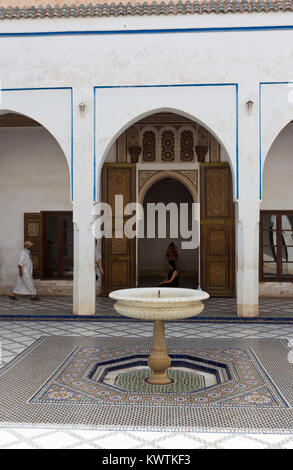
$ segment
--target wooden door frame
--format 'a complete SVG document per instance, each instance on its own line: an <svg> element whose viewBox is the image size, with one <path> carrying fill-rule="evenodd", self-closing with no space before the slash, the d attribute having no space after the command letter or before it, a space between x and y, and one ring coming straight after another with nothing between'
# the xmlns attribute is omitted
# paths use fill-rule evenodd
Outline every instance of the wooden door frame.
<svg viewBox="0 0 293 470"><path fill-rule="evenodd" d="M102 201L107 202L108 189L108 185L107 172L102 170L105 168L111 169L112 168L127 168L132 169L132 176L131 187L130 191L136 200L136 163L115 163L105 162L103 165L101 174L102 192L101 190ZM103 237L101 241L102 262L104 263L104 270L105 274L102 278L102 296L108 296L110 283L110 274L108 268L107 263L103 262L107 257L108 256L103 256L107 253L110 239ZM129 256L130 260L134 259L134 262L130 262L130 284L134 286L136 285L136 237L130 243L130 251ZM113 222L115 214L112 212L112 227L114 228ZM123 221L125 224L125 221L132 216L123 217Z"/></svg>
<svg viewBox="0 0 293 470"><path fill-rule="evenodd" d="M230 217L215 217L205 218L206 210L206 201L205 194L206 176L205 172L200 171L200 271L201 285L205 288L207 282L206 275L207 276L205 262L207 237L205 237L206 227L221 226L225 227L230 226L230 238L231 236L230 244L230 256L228 259L230 271L229 276L231 289L225 293L225 292L214 293L213 296L226 297L235 297L235 286L236 284L235 279L236 275L235 266L235 204L233 200L232 173L229 162L217 162L215 163L201 163L200 168L206 167L209 168L229 168L231 177L231 182L229 188L229 193L230 209L229 211Z"/></svg>

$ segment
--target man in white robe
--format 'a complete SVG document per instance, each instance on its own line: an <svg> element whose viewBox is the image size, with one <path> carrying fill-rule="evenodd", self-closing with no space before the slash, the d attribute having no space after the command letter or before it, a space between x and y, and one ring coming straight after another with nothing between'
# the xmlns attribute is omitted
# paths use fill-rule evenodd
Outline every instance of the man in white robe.
<svg viewBox="0 0 293 470"><path fill-rule="evenodd" d="M25 295L31 295L31 300L39 300L39 298L37 297L33 279L33 264L30 250L32 249L33 243L27 240L24 244L24 250L21 252L18 267L17 283L15 288L11 294L10 294L9 298L15 300L17 299L16 294Z"/></svg>

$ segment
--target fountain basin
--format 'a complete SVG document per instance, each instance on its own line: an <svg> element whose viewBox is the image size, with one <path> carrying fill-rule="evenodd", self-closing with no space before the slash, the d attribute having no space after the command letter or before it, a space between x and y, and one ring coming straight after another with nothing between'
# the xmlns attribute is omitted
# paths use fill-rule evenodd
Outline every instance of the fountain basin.
<svg viewBox="0 0 293 470"><path fill-rule="evenodd" d="M201 301L210 297L206 292L199 290L176 288L168 288L152 287L150 288L138 288L126 289L114 291L109 294L110 298L117 300L114 306L115 310L119 313L126 316L143 320L154 320L152 351L147 363L152 371L151 377L147 379L147 384L160 385L167 385L173 381L167 376L166 371L171 366L171 360L168 355L166 346L164 320L177 320L194 316L199 315L204 307Z"/></svg>
<svg viewBox="0 0 293 470"><path fill-rule="evenodd" d="M201 301L208 298L210 295L203 291L190 289L178 288L169 288L152 287L148 288L137 288L118 290L110 293L109 297L118 301L114 305L115 310L122 315L143 320L176 320L190 317L198 315L202 312L204 306Z"/></svg>

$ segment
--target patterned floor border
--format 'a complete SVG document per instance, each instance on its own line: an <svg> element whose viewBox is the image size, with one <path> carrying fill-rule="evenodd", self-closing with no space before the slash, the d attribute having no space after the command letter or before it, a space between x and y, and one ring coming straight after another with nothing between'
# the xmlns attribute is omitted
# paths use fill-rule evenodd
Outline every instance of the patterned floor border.
<svg viewBox="0 0 293 470"><path fill-rule="evenodd" d="M10 421L0 421L0 428L24 428L70 430L86 430L109 431L145 431L154 432L159 431L163 432L206 433L220 433L225 434L229 433L234 434L249 434L251 435L260 433L270 435L272 434L293 435L293 424L292 429L276 428L264 428L262 429L258 427L238 428L209 427L195 426L190 427L167 426L133 425L117 425L113 426L109 425L76 424L72 423L68 424L62 423L43 423L23 422L19 423ZM20 361L26 357L43 342L49 337L47 336L42 336L0 369L0 377ZM109 339L105 337L104 339ZM81 404L80 406L85 406Z"/></svg>
<svg viewBox="0 0 293 470"><path fill-rule="evenodd" d="M96 308L96 314L91 316L87 315L73 315L72 310L72 297L68 296L42 296L41 301L37 303L31 302L29 298L19 298L17 302L11 300L6 296L1 295L0 298L0 321L12 321L35 320L71 322L105 322L109 321L118 322L131 322L134 320L118 315L114 309L114 301L106 297L97 297ZM194 323L202 322L205 323L216 323L245 324L249 323L258 324L293 324L293 298L267 298L261 297L259 300L259 317L241 317L237 316L237 307L235 298L227 298L211 297L204 302L205 307L200 316L187 319L186 321Z"/></svg>
<svg viewBox="0 0 293 470"><path fill-rule="evenodd" d="M83 322L107 322L111 321L120 322L132 322L138 321L124 316L97 315L93 316L65 315L60 315L56 316L52 315L30 315L24 314L10 315L0 314L0 321L29 321L40 320L44 321ZM293 324L293 317L254 317L256 318L249 317L245 318L241 317L206 317L200 316L194 318L172 321L170 323L227 323L235 324L237 323L246 324Z"/></svg>

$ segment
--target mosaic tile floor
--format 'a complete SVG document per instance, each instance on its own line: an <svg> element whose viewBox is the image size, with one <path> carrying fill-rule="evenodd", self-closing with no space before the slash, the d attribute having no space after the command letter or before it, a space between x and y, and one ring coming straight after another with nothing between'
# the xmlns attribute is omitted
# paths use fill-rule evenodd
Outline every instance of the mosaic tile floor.
<svg viewBox="0 0 293 470"><path fill-rule="evenodd" d="M169 375L176 380L168 386L153 386L144 382L143 376L149 377L144 368L125 373L125 368L146 366L151 344L148 339L117 339L61 337L43 337L29 350L25 350L23 357L19 356L16 363L8 365L0 380L0 395L3 399L0 409L0 416L6 415L6 420L14 422L16 402L18 406L17 416L27 422L37 422L41 415L43 423L53 422L73 424L72 415L81 424L102 426L106 423L115 427L135 426L139 428L151 426L158 428L194 428L235 427L245 429L248 425L268 429L278 426L275 415L269 426L265 426L266 417L263 410L270 410L291 408L289 383L284 392L273 383L280 378L274 368L265 369L259 357L284 356L285 362L282 366L286 381L293 373L293 366L287 362L288 350L280 340L243 340L179 339L169 339L167 345L174 369ZM194 370L212 372L218 376L217 383L207 387L198 381ZM103 381L105 373L119 369L118 379L113 385ZM17 379L21 375L29 385L29 390L25 388L23 380L18 390ZM31 405L51 404L51 412L46 419L47 409ZM74 413L74 405L87 405L80 416L78 406ZM228 407L233 409L233 421L228 420L232 415L223 410ZM14 389L15 397L8 399L9 389ZM235 410L238 406L244 410L237 418ZM254 413L248 416L244 413L255 407ZM65 412L61 404L68 405ZM203 417L200 407L205 408ZM283 394L288 392L288 400ZM268 367L272 366L270 357ZM176 379L175 370L180 377ZM29 396L34 387L35 392ZM290 411L289 420L293 418ZM256 409L262 410L259 415Z"/></svg>
<svg viewBox="0 0 293 470"><path fill-rule="evenodd" d="M242 322L252 321L258 321L262 319L271 319L276 320L285 319L293 322L293 298L260 298L259 316L255 319L244 319L237 316L236 298L210 298L205 301L205 307L203 313L198 317L194 317L192 321L199 322L213 320L216 318L220 320L230 320ZM0 318L4 319L12 315L16 318L24 316L34 318L41 316L51 319L60 319L64 317L72 316L72 298L67 296L46 297L42 297L40 302L33 302L28 298L19 297L17 301L10 300L7 296L0 296ZM114 301L105 297L97 297L97 304L96 315L90 318L92 321L109 320L109 318L114 320L123 321L120 315L116 313L113 306ZM89 320L88 317L83 320Z"/></svg>
<svg viewBox="0 0 293 470"><path fill-rule="evenodd" d="M232 431L208 432L130 431L121 431L110 428L98 431L87 428L82 429L46 428L39 426L30 426L0 427L0 448L11 449L21 448L46 449L50 448L103 449L127 448L172 449L176 448L187 449L199 448L212 449L218 449L293 448L293 420L288 434L255 432L241 433ZM3 365L12 359L26 347L43 335L88 337L95 336L106 338L122 337L143 338L152 336L152 328L149 323L109 322L99 323L81 322L40 321L22 321L12 322L2 321L0 325L0 337L2 345L2 361ZM239 347L238 338L254 339L269 338L277 339L293 340L293 325L255 324L245 324L169 323L166 328L167 338L232 338ZM279 362L279 357L275 356L272 361L277 368Z"/></svg>

